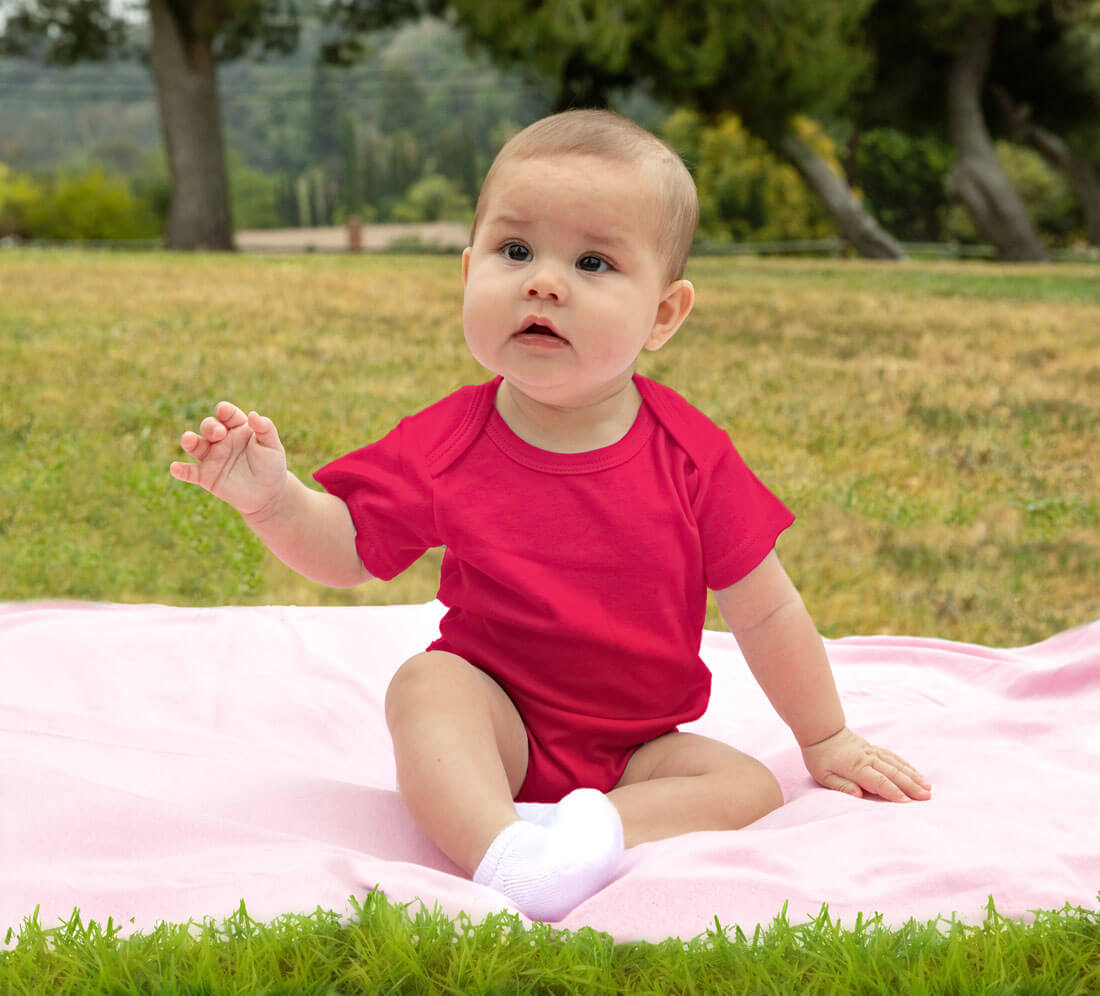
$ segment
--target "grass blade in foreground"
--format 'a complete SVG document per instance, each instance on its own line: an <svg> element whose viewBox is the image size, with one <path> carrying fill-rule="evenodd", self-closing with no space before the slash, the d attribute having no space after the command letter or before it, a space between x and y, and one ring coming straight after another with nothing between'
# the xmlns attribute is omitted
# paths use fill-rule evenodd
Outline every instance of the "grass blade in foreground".
<svg viewBox="0 0 1100 996"><path fill-rule="evenodd" d="M121 939L117 925L84 924L76 913L67 925L45 930L33 917L25 923L14 949L0 955L0 991L7 993L296 993L652 993L725 992L872 993L1085 993L1100 990L1100 913L1072 908L1038 914L1034 923L1025 925L999 916L991 903L984 924L968 926L956 921L912 922L892 931L875 916L846 927L832 920L826 908L811 922L792 926L783 914L750 935L720 926L687 942L675 939L659 944L614 944L609 936L588 929L566 934L541 925L525 929L520 919L502 913L477 924L422 911L413 917L375 891L354 906L350 919L320 909L310 916L287 916L267 925L251 920L244 906L226 922L186 926L163 925L150 934Z"/></svg>

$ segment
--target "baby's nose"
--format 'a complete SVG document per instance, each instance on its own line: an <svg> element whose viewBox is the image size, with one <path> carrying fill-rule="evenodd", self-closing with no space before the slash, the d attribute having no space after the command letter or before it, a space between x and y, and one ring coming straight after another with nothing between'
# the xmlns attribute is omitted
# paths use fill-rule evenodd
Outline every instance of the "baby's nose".
<svg viewBox="0 0 1100 996"><path fill-rule="evenodd" d="M544 299L559 303L565 300L567 293L567 285L562 275L553 266L543 265L531 274L524 287L524 292L526 297Z"/></svg>

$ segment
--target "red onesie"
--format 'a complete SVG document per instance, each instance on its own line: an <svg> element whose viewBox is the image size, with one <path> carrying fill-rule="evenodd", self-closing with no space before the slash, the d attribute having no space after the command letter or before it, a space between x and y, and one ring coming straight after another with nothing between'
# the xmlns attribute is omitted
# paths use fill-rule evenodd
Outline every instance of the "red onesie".
<svg viewBox="0 0 1100 996"><path fill-rule="evenodd" d="M727 434L672 390L636 374L643 402L632 428L614 445L576 455L536 449L512 433L493 405L500 379L462 389L397 425L385 438L334 461L316 473L316 480L347 503L357 532L356 547L369 573L391 580L431 547L446 546L438 598L448 609L432 648L451 651L491 675L511 697L528 730L529 764L517 801L555 802L576 787L614 788L636 747L702 715L709 699L710 674L699 655L707 591L732 585L761 562L794 518L741 461Z"/></svg>

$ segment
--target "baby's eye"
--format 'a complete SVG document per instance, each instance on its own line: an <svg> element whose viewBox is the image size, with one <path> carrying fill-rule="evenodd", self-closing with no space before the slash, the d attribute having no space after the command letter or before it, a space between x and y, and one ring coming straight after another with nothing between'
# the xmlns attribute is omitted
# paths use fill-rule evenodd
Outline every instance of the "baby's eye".
<svg viewBox="0 0 1100 996"><path fill-rule="evenodd" d="M531 252L527 247L520 243L508 243L503 248L503 253L508 260L516 262L527 262L531 257Z"/></svg>
<svg viewBox="0 0 1100 996"><path fill-rule="evenodd" d="M598 273L610 269L610 264L604 259L598 256L589 254L580 258L577 263L577 267L584 272Z"/></svg>

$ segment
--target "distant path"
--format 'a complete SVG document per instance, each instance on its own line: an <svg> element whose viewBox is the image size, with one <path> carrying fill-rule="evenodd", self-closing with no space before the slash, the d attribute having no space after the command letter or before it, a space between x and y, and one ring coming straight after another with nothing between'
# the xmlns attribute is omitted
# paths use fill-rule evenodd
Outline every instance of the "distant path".
<svg viewBox="0 0 1100 996"><path fill-rule="evenodd" d="M238 250L254 252L300 252L309 251L334 252L348 250L348 230L343 226L237 231L234 236ZM361 226L361 245L364 250L383 250L394 244L418 238L427 245L460 250L469 244L469 226L459 222L433 222L416 224L371 224Z"/></svg>

